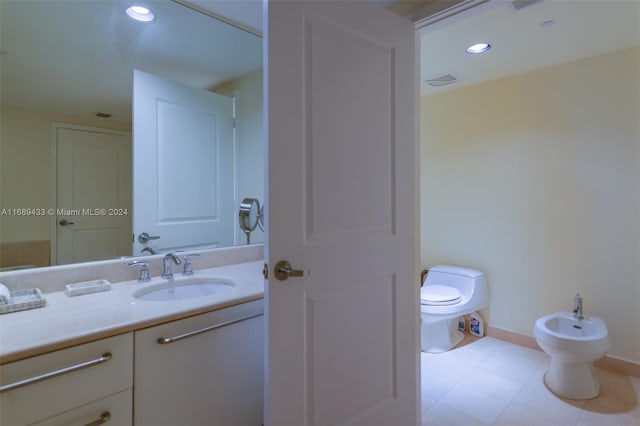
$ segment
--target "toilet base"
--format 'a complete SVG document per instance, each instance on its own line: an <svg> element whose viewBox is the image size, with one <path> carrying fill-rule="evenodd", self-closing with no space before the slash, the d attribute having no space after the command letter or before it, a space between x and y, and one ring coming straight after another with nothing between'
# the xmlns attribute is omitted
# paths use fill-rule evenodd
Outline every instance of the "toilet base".
<svg viewBox="0 0 640 426"><path fill-rule="evenodd" d="M592 363L569 363L558 360L554 360L552 357L549 369L544 376L544 381L547 386L552 392L561 397L572 399L589 399L596 398L600 392L600 385L597 377L597 373Z"/></svg>
<svg viewBox="0 0 640 426"><path fill-rule="evenodd" d="M426 323L423 319L421 326L421 351L429 353L438 353L447 351L458 345L463 340L464 334L457 329L458 324L457 317L452 319Z"/></svg>

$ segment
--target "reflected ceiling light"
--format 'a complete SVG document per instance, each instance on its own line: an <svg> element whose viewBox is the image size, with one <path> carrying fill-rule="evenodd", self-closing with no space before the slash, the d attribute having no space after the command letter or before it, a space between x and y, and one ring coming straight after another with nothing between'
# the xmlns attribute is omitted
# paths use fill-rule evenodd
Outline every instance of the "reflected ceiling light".
<svg viewBox="0 0 640 426"><path fill-rule="evenodd" d="M126 11L127 15L133 19L138 21L147 23L155 20L155 15L147 8L143 6L135 5L127 8Z"/></svg>
<svg viewBox="0 0 640 426"><path fill-rule="evenodd" d="M476 54L483 53L491 49L491 45L488 43L483 43L477 43L470 46L466 49L466 52L470 54Z"/></svg>

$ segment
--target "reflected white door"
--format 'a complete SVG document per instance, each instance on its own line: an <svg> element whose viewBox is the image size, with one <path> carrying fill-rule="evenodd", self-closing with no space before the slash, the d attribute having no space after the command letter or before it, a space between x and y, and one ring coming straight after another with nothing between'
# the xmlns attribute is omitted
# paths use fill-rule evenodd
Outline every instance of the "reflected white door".
<svg viewBox="0 0 640 426"><path fill-rule="evenodd" d="M111 259L131 255L131 136L123 132L117 132L104 129L84 128L76 126L68 128L56 125L54 128L56 140L57 162L57 205L55 247L52 264L65 264L97 260Z"/></svg>
<svg viewBox="0 0 640 426"><path fill-rule="evenodd" d="M133 254L140 255L142 247L149 246L160 252L227 246L234 243L233 144L232 98L197 89L145 72L134 70L134 88L133 101L134 121L133 178L134 182L133 227L135 236ZM159 238L140 244L139 235L143 233Z"/></svg>
<svg viewBox="0 0 640 426"><path fill-rule="evenodd" d="M363 1L269 1L267 6L266 65L268 131L267 238L266 246L269 275L265 285L268 321L265 372L266 393L265 424L270 426L351 424L397 426L419 423L419 326L417 260L417 173L415 37L412 23ZM283 259L308 275L280 281L275 276L276 263Z"/></svg>

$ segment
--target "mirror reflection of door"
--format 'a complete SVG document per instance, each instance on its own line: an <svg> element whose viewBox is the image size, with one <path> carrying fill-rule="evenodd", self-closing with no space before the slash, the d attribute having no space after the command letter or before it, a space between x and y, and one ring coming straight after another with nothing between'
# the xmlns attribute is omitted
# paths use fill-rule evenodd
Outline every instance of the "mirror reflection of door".
<svg viewBox="0 0 640 426"><path fill-rule="evenodd" d="M134 70L133 112L134 118L134 153L133 162L134 212L133 218L134 238L133 254L138 256L145 247L150 247L156 252L183 251L232 245L234 241L234 192L233 166L234 158L233 135L233 98L198 89L138 70ZM142 243L138 238L143 232L154 238Z"/></svg>
<svg viewBox="0 0 640 426"><path fill-rule="evenodd" d="M57 196L55 220L55 241L52 245L52 264L62 264L107 259L131 255L131 219L131 136L127 133L86 127L54 125L56 142Z"/></svg>
<svg viewBox="0 0 640 426"><path fill-rule="evenodd" d="M117 0L96 1L0 1L0 37L2 41L0 114L2 122L0 140L0 209L10 213L0 216L0 269L50 266L57 262L52 257L57 230L52 217L20 214L28 209L43 211L55 207L55 185L51 183L56 160L52 143L52 122L132 132L132 70L138 68L195 87L235 97L237 118L235 172L236 208L243 197L254 197L263 200L262 95L262 41L260 37L234 27L198 10L170 0L148 2L158 19L151 24L133 21L124 11L126 4ZM237 215L232 221L234 238L230 244L245 243L244 233L237 227ZM260 231L254 231L251 243L264 241ZM141 255L131 251L132 234L128 236L129 255Z"/></svg>

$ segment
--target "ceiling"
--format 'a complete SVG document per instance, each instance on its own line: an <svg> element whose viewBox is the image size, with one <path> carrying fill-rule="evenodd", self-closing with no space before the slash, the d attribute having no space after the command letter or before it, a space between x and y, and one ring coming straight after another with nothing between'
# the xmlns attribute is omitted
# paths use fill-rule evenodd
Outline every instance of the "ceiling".
<svg viewBox="0 0 640 426"><path fill-rule="evenodd" d="M263 31L263 21L262 23L263 7L262 0L181 0L182 3L187 4L191 6L208 12L231 24L247 30L255 34L261 35Z"/></svg>
<svg viewBox="0 0 640 426"><path fill-rule="evenodd" d="M640 45L640 0L516 0L512 2L505 0L369 0L417 23L426 17L435 23L426 26L418 24L421 40L421 94L426 95L489 81L596 55ZM252 0L237 1L201 0L187 0L202 7L230 17L234 20L262 32L260 1ZM460 78L460 82L436 88L424 83L427 78L451 73ZM470 44L486 39L493 47L484 55L469 55L464 51ZM540 24L553 20L552 26L544 28Z"/></svg>
<svg viewBox="0 0 640 426"><path fill-rule="evenodd" d="M480 83L622 49L640 45L640 0L625 1L617 0L574 1L545 0L517 10L508 2L488 2L461 16L451 18L447 25L438 24L422 30L421 43L421 94L426 95ZM427 78L447 73L455 73L463 78L460 82L437 88L424 83ZM469 55L464 51L470 44L484 40L492 45L492 49L481 55ZM544 28L541 23L554 20L551 26Z"/></svg>
<svg viewBox="0 0 640 426"><path fill-rule="evenodd" d="M2 1L0 15L1 47L0 69L2 102L42 109L59 109L64 98L65 114L92 115L99 111L113 114L116 120L129 121L131 114L131 68L135 67L202 88L211 88L260 68L262 63L261 40L254 35L222 23L192 9L203 10L222 16L229 22L258 34L263 30L261 0L178 0L194 9L188 8L169 0L155 0L151 2L160 18L154 24L139 24L128 19L123 12L127 0L89 1ZM415 21L425 16L453 11L458 14L421 29L421 94L426 95L454 89L625 48L640 45L640 0L563 1L559 0L531 1L531 6L515 10L508 1L480 0L370 0ZM460 82L437 88L424 84L426 78L451 73L461 77ZM483 55L470 55L464 52L467 45L482 40L488 41L494 47ZM541 23L554 20L553 26L542 28ZM458 13L470 4L481 5Z"/></svg>
<svg viewBox="0 0 640 426"><path fill-rule="evenodd" d="M132 69L136 68L203 89L210 89L262 68L262 41L259 37L228 25L192 9L168 0L154 0L149 2L157 18L155 22L146 24L133 21L123 12L130 2L126 0L74 1L14 1L0 0L0 83L2 103L16 106L79 116L92 116L98 112L112 114L111 121L131 122Z"/></svg>

